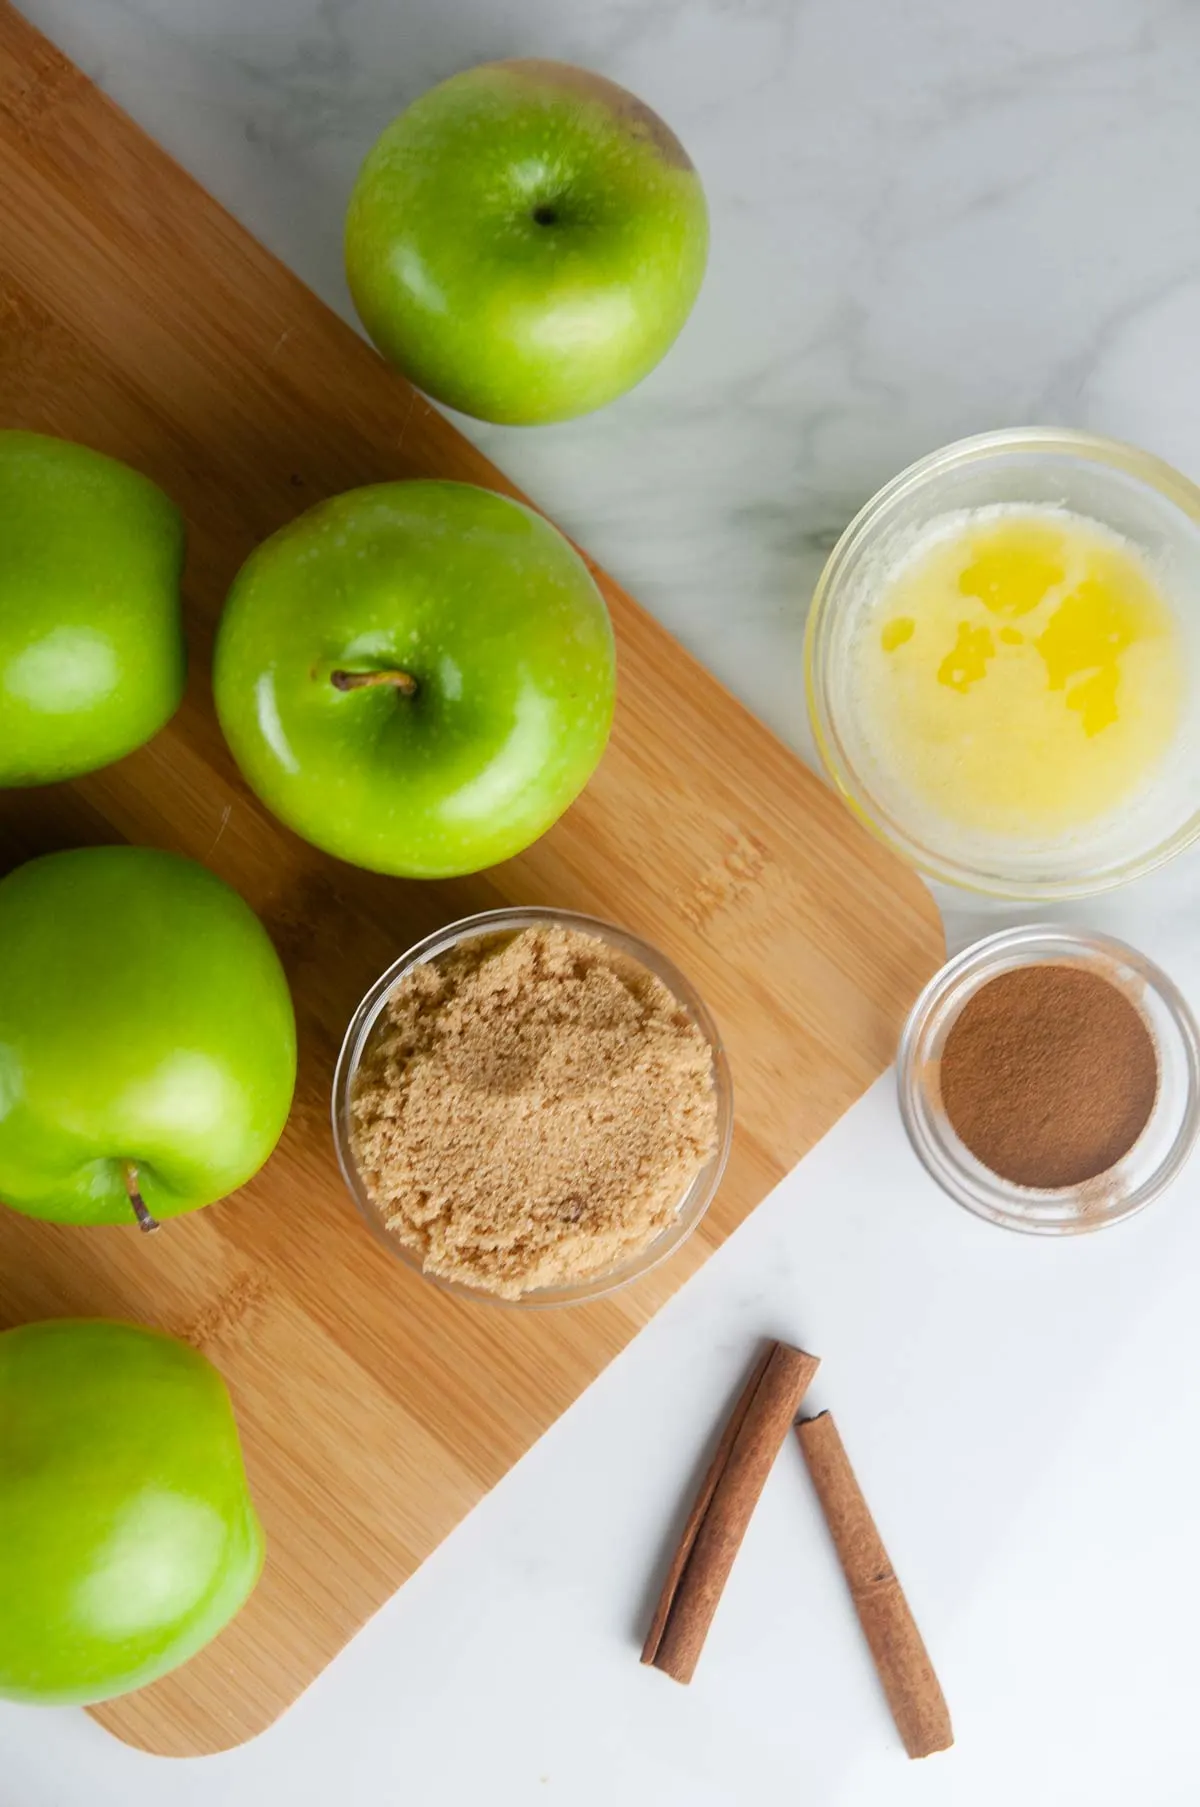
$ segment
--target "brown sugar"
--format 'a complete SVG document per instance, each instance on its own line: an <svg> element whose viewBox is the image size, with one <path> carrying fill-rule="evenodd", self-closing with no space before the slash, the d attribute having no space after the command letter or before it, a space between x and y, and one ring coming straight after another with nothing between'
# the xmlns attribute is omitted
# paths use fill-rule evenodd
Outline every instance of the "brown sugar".
<svg viewBox="0 0 1200 1807"><path fill-rule="evenodd" d="M418 1255L426 1272L513 1299L534 1288L569 1284L617 1265L649 1244L672 1220L687 1187L716 1151L717 1115L710 1045L684 1008L659 978L609 944L577 931L547 925L506 937L479 938L409 972L392 992L366 1051L352 1101L355 1155L374 1204L388 1230Z"/></svg>
<svg viewBox="0 0 1200 1807"><path fill-rule="evenodd" d="M966 1147L996 1175L1025 1187L1052 1189L1078 1185L1108 1171L1129 1151L1146 1125L1156 1101L1159 1078L1156 1046L1140 1011L1115 984L1094 969L1049 963L1010 970L985 984L970 997L946 1038L940 1065L941 1098L951 1124Z"/></svg>

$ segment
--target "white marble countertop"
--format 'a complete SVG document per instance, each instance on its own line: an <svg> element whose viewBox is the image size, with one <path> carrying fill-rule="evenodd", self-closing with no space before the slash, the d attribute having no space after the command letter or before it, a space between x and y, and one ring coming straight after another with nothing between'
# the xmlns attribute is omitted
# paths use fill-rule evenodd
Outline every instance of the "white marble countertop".
<svg viewBox="0 0 1200 1807"><path fill-rule="evenodd" d="M0 1807L245 1807L377 1803L686 1807L959 1807L1194 1806L1199 1591L1194 1554L1200 1495L1200 1165L1142 1218L1107 1234L1057 1243L1003 1234L951 1206L915 1167L883 1080L417 1575L280 1725L247 1749L200 1763L167 1764L123 1749L79 1713L0 1709ZM27 12L335 307L346 307L338 247L344 198L366 145L401 104L452 70L501 54L545 54L592 65L640 93L672 123L699 163L713 208L714 250L705 292L677 349L637 392L598 416L556 429L479 432L494 457L786 737L805 748L799 670L804 604L827 546L881 480L938 442L996 425L1041 421L1084 425L1139 441L1200 478L1200 8L1168 0L509 0L22 0ZM795 1451L774 1470L693 1687L684 1691L638 1667L634 1646L665 1535L717 1411L764 1333L800 1340L826 1358L813 1398L833 1406L944 1679L959 1741L950 1755L912 1766L899 1750ZM1074 917L1125 934L1162 961L1200 1006L1200 854ZM952 944L1021 912L946 906Z"/></svg>

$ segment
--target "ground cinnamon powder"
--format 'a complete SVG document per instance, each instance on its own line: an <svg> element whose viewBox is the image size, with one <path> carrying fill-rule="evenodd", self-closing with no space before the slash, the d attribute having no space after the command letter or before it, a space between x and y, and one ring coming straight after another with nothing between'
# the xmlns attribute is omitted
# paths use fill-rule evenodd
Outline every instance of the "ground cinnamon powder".
<svg viewBox="0 0 1200 1807"><path fill-rule="evenodd" d="M1076 1186L1109 1170L1128 1152L1146 1125L1157 1097L1159 1074L1155 1043L1140 1012L1115 984L1093 969L1047 963L1012 970L986 983L969 999L945 1040L940 1067L941 1098L950 1121L965 1146L992 1172L1017 1184L1039 1189Z"/></svg>
<svg viewBox="0 0 1200 1807"><path fill-rule="evenodd" d="M370 1194L388 1229L418 1254L426 1271L511 1298L534 1288L564 1284L616 1265L651 1242L671 1221L689 1184L715 1152L717 1116L711 1050L704 1035L668 988L643 966L596 937L555 926L529 929L514 936L478 938L408 974L392 993L363 1060L352 1101L355 1153Z"/></svg>

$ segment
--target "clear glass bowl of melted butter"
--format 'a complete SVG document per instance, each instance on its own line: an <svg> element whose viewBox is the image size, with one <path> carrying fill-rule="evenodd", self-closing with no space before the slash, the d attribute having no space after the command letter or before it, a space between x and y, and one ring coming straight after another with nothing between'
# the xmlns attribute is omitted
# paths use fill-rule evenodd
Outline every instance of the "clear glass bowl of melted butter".
<svg viewBox="0 0 1200 1807"><path fill-rule="evenodd" d="M948 446L902 472L866 505L835 547L814 593L806 644L807 695L817 745L828 776L867 826L932 878L998 896L1047 899L1081 897L1121 884L1165 861L1200 835L1200 489L1161 460L1121 443L1057 429L1020 429L984 435Z"/></svg>

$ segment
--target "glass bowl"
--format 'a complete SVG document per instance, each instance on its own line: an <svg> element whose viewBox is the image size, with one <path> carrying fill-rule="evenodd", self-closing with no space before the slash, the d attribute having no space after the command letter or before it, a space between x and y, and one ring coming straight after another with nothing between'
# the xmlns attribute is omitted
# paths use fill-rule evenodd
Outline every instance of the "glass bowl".
<svg viewBox="0 0 1200 1807"><path fill-rule="evenodd" d="M1200 1131L1200 1038L1191 1010L1172 981L1148 959L1122 942L1096 934L1048 925L1031 925L994 934L955 957L928 984L912 1010L899 1045L897 1076L901 1115L912 1146L930 1174L950 1196L979 1215L1008 1228L1043 1234L1074 1233L1105 1227L1135 1214L1159 1195L1183 1168ZM947 1036L969 998L987 982L1014 968L1047 963L1088 968L1116 984L1139 1010L1155 1042L1159 1064L1159 1092L1144 1131L1126 1155L1109 1171L1077 1186L1043 1190L1017 1185L989 1171L963 1144L947 1119L940 1092L940 1058Z"/></svg>
<svg viewBox="0 0 1200 1807"><path fill-rule="evenodd" d="M808 704L816 745L827 774L853 811L876 834L931 878L989 894L1014 898L1072 898L1099 892L1153 869L1198 837L1200 822L1200 489L1167 464L1135 448L1085 434L1045 427L991 433L949 445L903 471L872 498L844 532L818 581L808 622L805 655ZM871 745L868 718L856 694L853 641L876 596L904 553L941 515L999 504L1056 506L1096 521L1130 541L1145 556L1178 623L1188 667L1181 721L1174 742L1142 793L1076 833L1026 840L951 825L922 805Z"/></svg>
<svg viewBox="0 0 1200 1807"><path fill-rule="evenodd" d="M590 916L551 908L504 908L465 918L427 937L391 965L367 992L348 1027L336 1066L332 1100L333 1139L342 1176L369 1230L397 1259L443 1290L459 1297L517 1310L583 1303L599 1298L637 1280L671 1256L689 1238L714 1198L727 1162L733 1131L732 1079L720 1035L704 1003L687 979L664 954L634 935ZM418 1256L387 1230L373 1204L354 1155L351 1108L354 1085L368 1040L393 988L418 964L437 959L468 940L548 925L570 929L605 942L655 975L671 992L703 1034L711 1049L717 1113L717 1149L681 1197L672 1222L643 1249L619 1265L566 1286L533 1289L512 1300L425 1272Z"/></svg>

